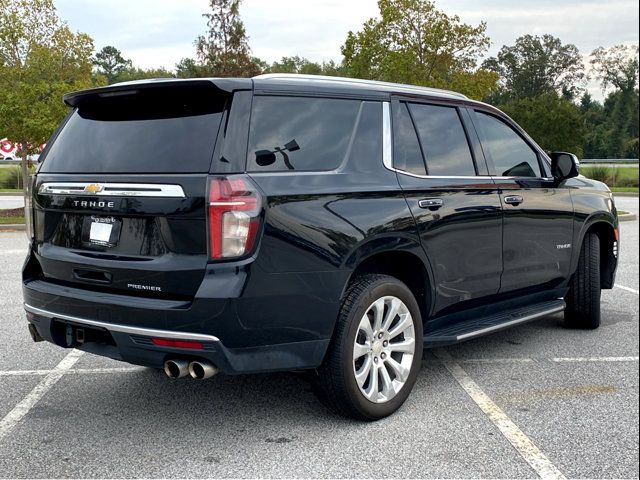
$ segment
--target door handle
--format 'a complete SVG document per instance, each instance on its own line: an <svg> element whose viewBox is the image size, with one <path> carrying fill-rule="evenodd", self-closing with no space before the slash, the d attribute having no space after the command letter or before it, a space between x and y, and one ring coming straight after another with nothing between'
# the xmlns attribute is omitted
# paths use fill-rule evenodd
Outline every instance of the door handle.
<svg viewBox="0 0 640 480"><path fill-rule="evenodd" d="M418 204L420 208L428 209L432 210L436 210L443 206L444 205L444 201L443 200L438 198L433 198L435 199L424 199L419 201Z"/></svg>
<svg viewBox="0 0 640 480"><path fill-rule="evenodd" d="M511 195L509 196L505 196L504 199L505 203L512 205L518 205L522 203L523 203L523 197L522 197L518 195Z"/></svg>

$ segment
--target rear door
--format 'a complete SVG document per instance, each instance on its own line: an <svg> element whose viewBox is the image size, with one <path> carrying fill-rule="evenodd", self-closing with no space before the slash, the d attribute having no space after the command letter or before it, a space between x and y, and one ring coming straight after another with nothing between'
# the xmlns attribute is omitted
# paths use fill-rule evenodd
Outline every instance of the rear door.
<svg viewBox="0 0 640 480"><path fill-rule="evenodd" d="M497 187L489 176L474 131L464 110L455 105L398 100L393 100L394 164L401 186L418 227L422 243L430 262L435 282L435 295L432 314L443 313L459 306L459 302L467 302L498 293L502 268L502 214Z"/></svg>
<svg viewBox="0 0 640 480"><path fill-rule="evenodd" d="M208 257L205 200L208 176L220 127L231 103L231 95L216 88L214 84L200 81L152 85L138 85L125 89L103 91L74 99L74 110L48 149L36 179L34 194L35 232L34 253L40 265L43 279L65 285L131 295L170 298L189 298L194 296L201 282Z"/></svg>
<svg viewBox="0 0 640 480"><path fill-rule="evenodd" d="M525 289L529 291L547 290L552 289L564 281L569 274L573 245L573 207L569 188L557 187L541 154L519 128L507 119L491 111L476 110L470 112L474 120L491 173L499 189L504 215L504 270L501 283L501 293Z"/></svg>

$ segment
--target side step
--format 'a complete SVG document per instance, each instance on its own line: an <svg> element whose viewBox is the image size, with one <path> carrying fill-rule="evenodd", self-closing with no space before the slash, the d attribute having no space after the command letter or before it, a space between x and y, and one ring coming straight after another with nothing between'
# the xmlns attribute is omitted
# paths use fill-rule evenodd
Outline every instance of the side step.
<svg viewBox="0 0 640 480"><path fill-rule="evenodd" d="M563 311L566 307L563 299L548 301L490 316L466 320L451 325L447 325L425 333L423 341L425 348L438 347L457 343L472 339L546 316Z"/></svg>

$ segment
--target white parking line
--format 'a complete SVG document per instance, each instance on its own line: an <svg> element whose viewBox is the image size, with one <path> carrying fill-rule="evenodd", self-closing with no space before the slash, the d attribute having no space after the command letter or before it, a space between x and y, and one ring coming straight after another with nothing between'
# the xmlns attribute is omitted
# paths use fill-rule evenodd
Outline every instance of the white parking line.
<svg viewBox="0 0 640 480"><path fill-rule="evenodd" d="M451 356L446 350L438 349L433 352L443 363L447 369L466 392L490 420L538 475L541 479L565 479L564 475L551 462L537 446L522 431L469 376L466 372Z"/></svg>
<svg viewBox="0 0 640 480"><path fill-rule="evenodd" d="M614 286L621 289L634 294L639 295L639 291L636 289L635 289L618 284L615 284Z"/></svg>
<svg viewBox="0 0 640 480"><path fill-rule="evenodd" d="M559 363L568 362L572 363L579 362L638 362L640 357L627 356L625 357L579 357L555 358L549 359L553 362Z"/></svg>
<svg viewBox="0 0 640 480"><path fill-rule="evenodd" d="M21 254L26 255L27 251L28 250L22 249L13 249L11 250L4 250L0 251L0 256L9 255L14 255Z"/></svg>
<svg viewBox="0 0 640 480"><path fill-rule="evenodd" d="M73 350L48 374L17 405L0 421L0 441L21 421L38 402L62 377L78 360L82 356L84 352L79 350Z"/></svg>

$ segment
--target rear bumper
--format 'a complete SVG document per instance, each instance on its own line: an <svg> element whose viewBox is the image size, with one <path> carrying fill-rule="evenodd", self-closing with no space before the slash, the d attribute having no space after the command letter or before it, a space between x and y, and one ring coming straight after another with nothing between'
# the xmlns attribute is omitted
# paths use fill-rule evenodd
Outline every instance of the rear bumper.
<svg viewBox="0 0 640 480"><path fill-rule="evenodd" d="M99 355L134 364L157 368L161 368L168 358L178 358L208 360L226 374L256 373L271 371L305 369L312 368L320 364L330 340L317 340L244 348L229 349L219 339L212 335L156 329L104 322L98 320L57 313L24 303L28 321L33 324L41 337L45 340L64 348L75 348ZM69 345L64 336L60 334L61 327L69 325L76 329L81 328L89 332L100 333L101 339L108 338L108 341L95 342L91 341L80 344ZM171 339L197 342L203 347L197 350L159 346L152 342L153 338Z"/></svg>

